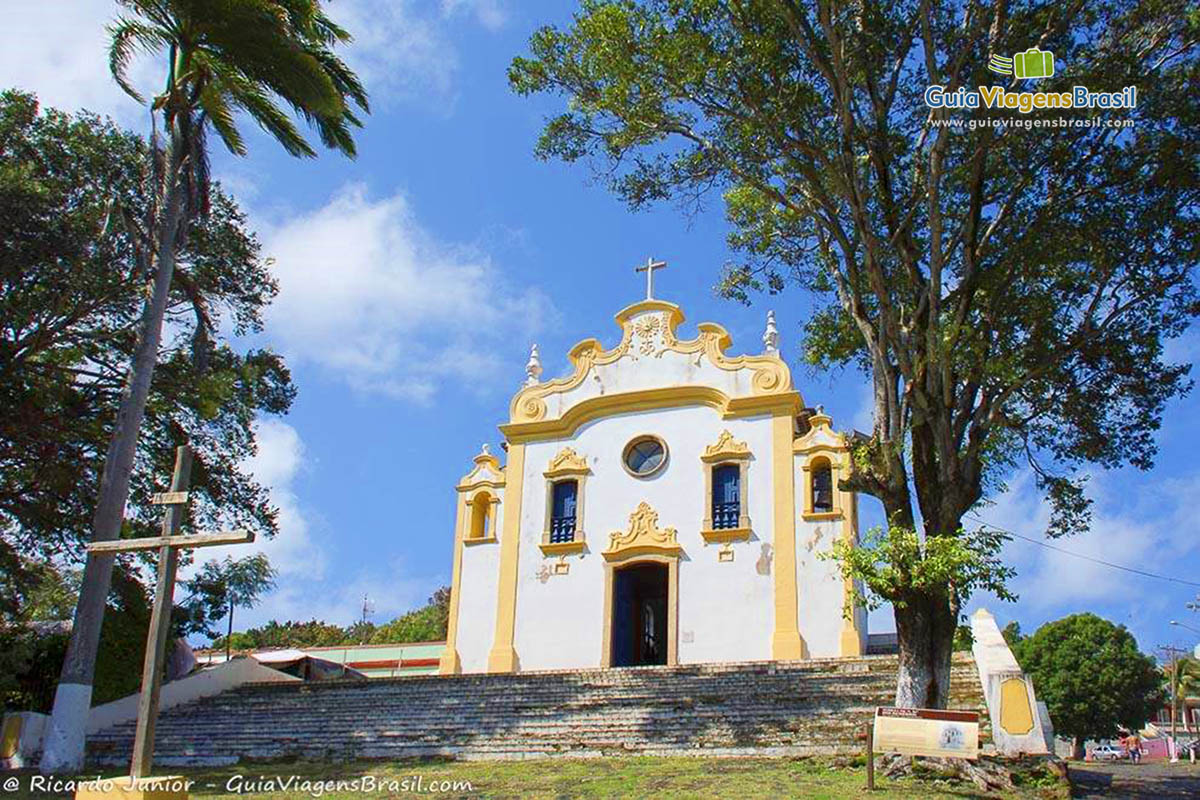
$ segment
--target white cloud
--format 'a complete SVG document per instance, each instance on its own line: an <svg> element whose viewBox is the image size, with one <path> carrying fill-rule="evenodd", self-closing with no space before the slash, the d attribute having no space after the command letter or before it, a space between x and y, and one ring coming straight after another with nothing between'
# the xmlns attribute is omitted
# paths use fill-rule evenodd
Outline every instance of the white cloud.
<svg viewBox="0 0 1200 800"><path fill-rule="evenodd" d="M317 364L347 381L353 388L428 402L443 382L459 379L479 388L493 382L516 385L521 376L511 362L501 367L491 353L516 341L526 342L554 312L539 291L510 286L484 253L471 246L444 244L433 239L417 224L403 195L373 200L362 185L349 185L322 207L264 229L265 252L276 259L274 270L281 291L268 312L267 330L291 360Z"/></svg>
<svg viewBox="0 0 1200 800"><path fill-rule="evenodd" d="M130 125L141 119L145 110L115 85L108 69L108 34L104 27L118 16L118 7L110 0L19 0L5 5L4 25L0 27L0 87L15 87L36 93L44 105L72 111L84 108L98 113L111 115ZM147 59L138 59L130 73L139 85L144 85L154 74L155 63Z"/></svg>
<svg viewBox="0 0 1200 800"><path fill-rule="evenodd" d="M461 13L470 13L483 27L494 31L502 28L507 21L507 14L500 0L442 0L443 14L448 17Z"/></svg>
<svg viewBox="0 0 1200 800"><path fill-rule="evenodd" d="M73 111L83 108L113 117L140 130L146 111L114 84L108 69L109 35L105 29L122 11L112 0L18 0L5 4L4 26L0 26L0 87L17 87L37 93L45 105ZM395 99L432 99L431 110L440 114L451 108L459 57L454 34L464 17L492 32L503 26L507 17L500 0L343 0L329 5L330 16L352 34L355 40L341 54L363 79L374 101ZM162 81L162 55L136 59L130 72L134 82L144 93L153 92Z"/></svg>
<svg viewBox="0 0 1200 800"><path fill-rule="evenodd" d="M1057 540L1043 540L1051 509L1037 490L1032 473L1026 469L1010 480L1008 491L998 497L995 505L978 513L988 523L1046 543L1058 550L1015 539L1005 547L1004 560L1019 570L1012 587L1020 595L1019 606L1039 614L1068 612L1107 603L1143 606L1154 601L1159 583L1104 565L1100 561L1181 578L1179 565L1194 557L1200 546L1200 524L1188 505L1200 486L1200 472L1167 481L1135 474L1133 470L1092 475L1087 491L1095 498L1093 519L1089 530ZM974 604L987 604L981 597Z"/></svg>

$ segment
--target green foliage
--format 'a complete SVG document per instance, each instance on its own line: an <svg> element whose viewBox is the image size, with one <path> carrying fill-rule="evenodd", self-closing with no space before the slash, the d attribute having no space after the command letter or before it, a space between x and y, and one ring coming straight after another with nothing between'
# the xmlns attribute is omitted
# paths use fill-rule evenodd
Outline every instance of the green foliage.
<svg viewBox="0 0 1200 800"><path fill-rule="evenodd" d="M795 286L805 293L803 360L812 366L854 366L868 373L873 392L873 430L855 441L852 468L839 487L876 496L900 534L848 568L897 605L902 664L925 663L921 676L902 676L900 686L927 686L931 675L947 673L953 626L966 585L991 588L1004 575L955 548L937 552L936 539L961 537L962 520L1024 462L1053 506L1048 533L1068 534L1090 524L1090 507L1082 479L1086 465L1151 467L1165 404L1190 390L1189 365L1169 361L1163 344L1183 333L1200 312L1194 269L1200 256L1200 108L1197 17L1188 0L1082 0L1068 9L1051 0L988 4L917 0L849 6L797 2L727 3L705 0L585 0L567 25L539 28L509 70L510 86L520 94L550 93L565 101L543 129L534 151L541 158L591 162L600 180L634 209L668 199L694 211L715 191L723 200L735 255L717 291L738 300ZM1138 105L1130 111L1054 110L1029 116L1068 118L1072 124L1032 129L994 126L1028 118L1014 111L983 108L930 110L923 97L927 86L972 87L995 85L988 54L1020 52L1034 43L1053 52L1059 68L1037 90L1137 88ZM932 550L924 555L905 536L920 523ZM946 702L945 682L917 705ZM1133 121L1125 130L1098 124L1101 116ZM875 556L900 559L884 570Z"/></svg>
<svg viewBox="0 0 1200 800"><path fill-rule="evenodd" d="M140 219L154 202L146 183L147 148L139 139L92 115L40 111L33 96L8 91L0 95L0 229L6 231L0 251L0 406L7 410L0 417L0 574L12 581L37 582L23 573L15 553L46 558L58 553L74 560L91 522L104 456L111 436L144 296L145 277L127 232L112 223L113 203ZM173 336L162 347L141 433L126 520L125 535L154 535L162 512L147 502L171 470L174 447L188 440L196 452L188 526L209 528L232 524L270 537L277 526L266 492L243 468L255 445L253 422L259 415L286 413L295 392L282 358L264 349L238 353L220 339L221 330L240 335L261 331L263 310L277 292L259 245L234 201L215 187L209 217L195 224L180 257L168 312Z"/></svg>
<svg viewBox="0 0 1200 800"><path fill-rule="evenodd" d="M1016 459L1028 459L1056 510L1052 530L1063 534L1087 522L1088 506L1077 479L1079 463L1151 465L1163 404L1188 389L1187 366L1164 361L1162 342L1180 334L1200 311L1192 269L1200 252L1200 140L1193 134L1200 98L1189 89L1200 75L1195 17L1183 0L1086 0L1064 14L1059 3L1032 0L993 7L906 0L843 14L796 2L735 4L690 0L585 0L567 27L541 27L509 69L510 85L519 94L550 93L566 98L565 109L548 121L535 148L540 158L590 161L611 190L635 208L669 198L695 208L707 192L721 191L731 229L728 242L739 255L719 289L744 302L754 291L802 287L816 306L805 328L804 360L815 365L855 364L871 372L876 389L875 448L889 449L912 437L913 462L882 462L860 471L854 487L882 497L890 517L906 500L904 468L910 469L924 520L933 535L952 534L987 482L1002 479ZM1135 119L1129 135L1099 125L1018 130L931 127L930 119L990 120L1021 115L985 109L929 112L923 94L927 85L986 86L996 82L987 69L988 54L1018 51L1033 42L1054 52L1061 69L1038 90L1138 88L1138 108L1108 115ZM1077 110L1052 112L1075 120L1097 115Z"/></svg>
<svg viewBox="0 0 1200 800"><path fill-rule="evenodd" d="M371 639L373 644L437 641L443 641L446 636L450 593L448 587L442 587L430 597L427 605L406 614L376 629Z"/></svg>
<svg viewBox="0 0 1200 800"><path fill-rule="evenodd" d="M30 710L49 713L69 639L68 627L61 622L69 619L74 606L74 575L61 576L49 565L40 564L35 567L39 583L32 586L27 595L34 603L24 608L21 618L0 627L0 703L6 710ZM118 566L114 573L102 630L94 685L93 704L100 704L129 695L139 689L150 614L150 602L144 587L126 567Z"/></svg>
<svg viewBox="0 0 1200 800"><path fill-rule="evenodd" d="M972 631L969 625L958 625L955 631L953 643L953 650L957 652L960 651L969 651L972 649L974 640Z"/></svg>
<svg viewBox="0 0 1200 800"><path fill-rule="evenodd" d="M1019 622L1012 620L1001 631L1003 638L1010 648L1015 648L1025 637L1022 635Z"/></svg>
<svg viewBox="0 0 1200 800"><path fill-rule="evenodd" d="M220 619L226 618L231 629L235 609L239 607L248 608L255 606L262 595L274 589L276 573L264 554L260 553L235 560L229 555L222 561L211 560L205 563L192 578L182 583L189 596L179 609L182 613L179 626L181 635L197 633L216 639L216 633L212 626Z"/></svg>
<svg viewBox="0 0 1200 800"><path fill-rule="evenodd" d="M332 646L346 644L344 628L315 619L307 622L280 622L272 620L262 627L233 633L229 640L232 650L248 650L299 647L309 647ZM213 641L213 647L222 648L226 647L226 637L219 637Z"/></svg>
<svg viewBox="0 0 1200 800"><path fill-rule="evenodd" d="M1164 703L1163 680L1153 658L1140 652L1135 639L1126 629L1092 614L1072 615L1042 626L1032 635L1018 640L1013 651L1022 668L1033 680L1038 698L1046 703L1057 734L1080 739L1101 739L1116 736L1120 727L1137 731Z"/></svg>
<svg viewBox="0 0 1200 800"><path fill-rule="evenodd" d="M262 627L232 634L230 641L234 650L351 645L364 643L383 644L440 641L445 639L449 608L450 587L441 587L430 597L427 605L409 612L383 625L377 626L359 621L344 628L317 620L306 622L279 622L272 620ZM225 640L222 636L214 641L214 647L225 647Z"/></svg>
<svg viewBox="0 0 1200 800"><path fill-rule="evenodd" d="M210 125L231 153L244 156L246 149L236 116L242 112L278 141L291 156L314 157L316 153L281 106L286 106L316 130L323 145L354 156L352 129L361 126L351 105L368 112L367 94L357 77L334 52L334 47L351 42L351 35L326 16L319 0L251 0L215 5L182 0L118 0L130 15L120 17L111 25L110 68L117 83L140 103L144 101L130 81L126 70L136 54L168 52L166 89L151 100L150 107L164 114L167 129L181 133L188 144L203 153L204 128ZM189 181L202 182L208 164L189 164Z"/></svg>
<svg viewBox="0 0 1200 800"><path fill-rule="evenodd" d="M1006 600L1016 599L1006 588L1006 582L1015 572L1000 560L1000 553L1007 536L993 531L962 532L959 536L920 537L916 531L893 524L887 528L873 527L857 545L840 539L834 542L829 551L819 554L819 558L836 561L842 576L862 582L867 591L856 594L856 603L876 609L885 601L903 609L913 594L950 593L959 608L975 590L987 590Z"/></svg>

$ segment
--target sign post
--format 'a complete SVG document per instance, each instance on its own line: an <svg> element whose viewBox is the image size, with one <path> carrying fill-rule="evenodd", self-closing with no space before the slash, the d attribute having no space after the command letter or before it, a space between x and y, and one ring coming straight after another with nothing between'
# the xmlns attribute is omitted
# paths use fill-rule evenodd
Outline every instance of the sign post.
<svg viewBox="0 0 1200 800"><path fill-rule="evenodd" d="M979 752L979 715L975 712L954 711L941 709L919 709L878 707L874 718L872 742L868 746L873 750L919 756L977 759Z"/></svg>
<svg viewBox="0 0 1200 800"><path fill-rule="evenodd" d="M153 495L152 504L165 506L161 536L98 542L86 546L90 553L111 553L158 550L157 580L145 653L129 787L117 787L114 792L101 791L94 785L82 785L76 795L77 799L110 796L130 797L140 792L160 797L163 793L145 785L153 764L154 739L166 653L166 645L170 638L171 616L179 552L185 549L254 542L253 532L241 531L185 535L179 533L188 497L192 452L188 445L176 448L176 458L170 491Z"/></svg>

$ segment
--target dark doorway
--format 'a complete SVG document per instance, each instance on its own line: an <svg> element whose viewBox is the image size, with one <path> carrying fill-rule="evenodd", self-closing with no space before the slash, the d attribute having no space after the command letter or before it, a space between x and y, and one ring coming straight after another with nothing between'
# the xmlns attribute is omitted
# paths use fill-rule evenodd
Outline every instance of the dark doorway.
<svg viewBox="0 0 1200 800"><path fill-rule="evenodd" d="M614 575L612 622L612 666L662 665L667 663L668 625L667 613L669 570L666 565L645 564L618 569Z"/></svg>

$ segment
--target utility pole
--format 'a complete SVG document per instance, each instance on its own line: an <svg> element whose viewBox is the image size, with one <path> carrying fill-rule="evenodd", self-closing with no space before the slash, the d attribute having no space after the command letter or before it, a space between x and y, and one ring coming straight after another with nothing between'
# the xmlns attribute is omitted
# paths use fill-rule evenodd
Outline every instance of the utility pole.
<svg viewBox="0 0 1200 800"><path fill-rule="evenodd" d="M1177 728L1178 687L1179 681L1179 668L1178 653L1186 653L1186 650L1170 645L1160 645L1160 650L1168 655L1169 659L1170 680L1171 724L1171 752L1172 760L1177 759L1175 744Z"/></svg>

